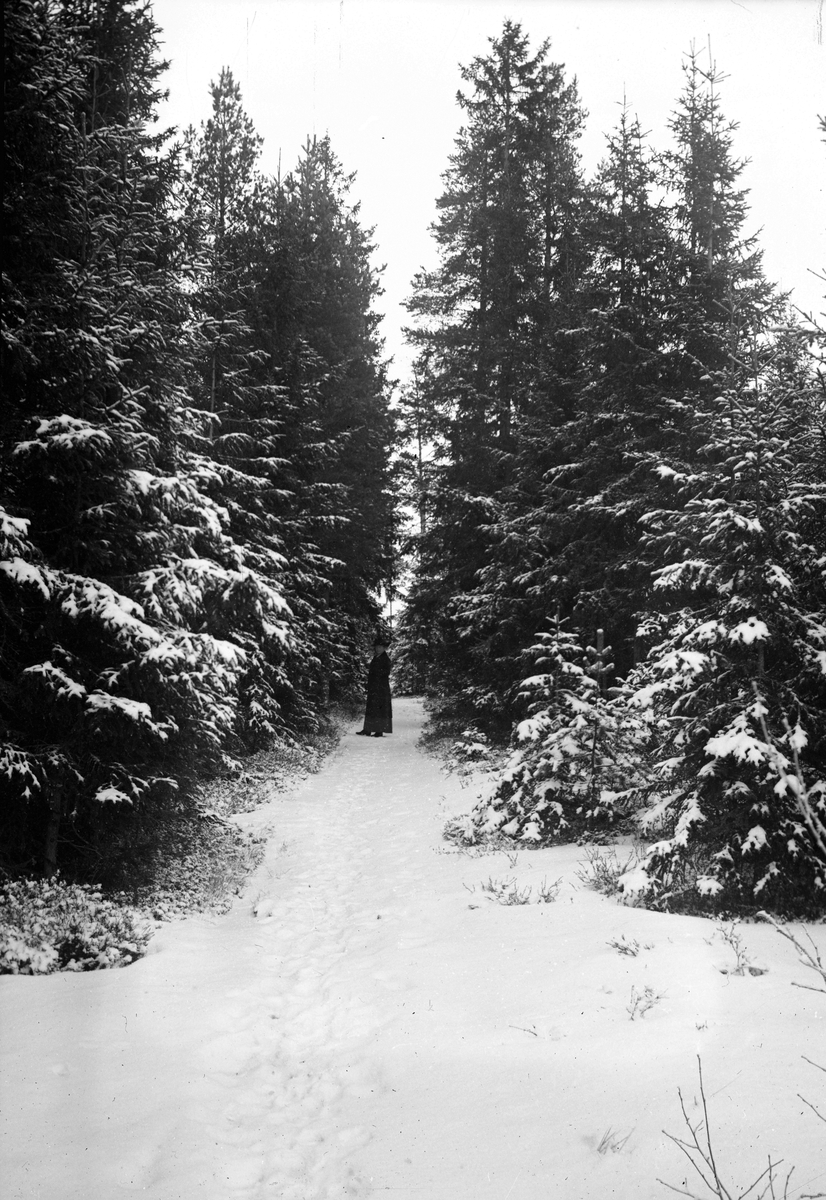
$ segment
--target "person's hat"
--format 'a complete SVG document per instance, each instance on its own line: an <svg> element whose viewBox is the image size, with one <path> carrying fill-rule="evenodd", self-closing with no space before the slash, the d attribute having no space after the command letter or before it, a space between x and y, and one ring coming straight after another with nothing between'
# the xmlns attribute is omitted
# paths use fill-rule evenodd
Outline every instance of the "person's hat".
<svg viewBox="0 0 826 1200"><path fill-rule="evenodd" d="M377 633L373 641L374 646L378 645L389 646L390 644L390 638L388 634Z"/></svg>

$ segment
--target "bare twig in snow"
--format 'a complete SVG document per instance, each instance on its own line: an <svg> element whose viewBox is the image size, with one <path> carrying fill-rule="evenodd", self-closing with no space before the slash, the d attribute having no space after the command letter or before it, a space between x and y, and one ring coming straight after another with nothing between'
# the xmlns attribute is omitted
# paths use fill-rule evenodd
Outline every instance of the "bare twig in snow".
<svg viewBox="0 0 826 1200"><path fill-rule="evenodd" d="M799 1093L798 1094L798 1098L811 1109L818 1118L820 1120L826 1123L826 1118L817 1109L814 1105Z"/></svg>
<svg viewBox="0 0 826 1200"><path fill-rule="evenodd" d="M797 951L801 963L819 974L824 983L826 983L826 965L822 960L820 951L807 929L803 931L811 946L811 950L800 942L796 936L792 933L775 918L762 909L757 915L761 919L765 920L773 926L779 934L792 943ZM794 986L826 994L826 987L814 986L792 982Z"/></svg>
<svg viewBox="0 0 826 1200"><path fill-rule="evenodd" d="M703 1119L692 1126L680 1089L678 1093L683 1118L690 1135L690 1140L684 1140L664 1131L665 1135L682 1151L707 1190L702 1196L686 1187L681 1188L658 1179L659 1183L672 1192L689 1197L693 1200L708 1200L709 1195L720 1200L745 1200L748 1196L755 1200L788 1200L789 1184L794 1168L790 1170L784 1181L782 1194L775 1189L775 1184L781 1184L775 1173L783 1160L774 1163L769 1156L767 1168L744 1190L733 1192L723 1182L720 1176L712 1144L706 1095L704 1088L701 1059L698 1054L698 1070ZM762 1184L762 1190L756 1191Z"/></svg>

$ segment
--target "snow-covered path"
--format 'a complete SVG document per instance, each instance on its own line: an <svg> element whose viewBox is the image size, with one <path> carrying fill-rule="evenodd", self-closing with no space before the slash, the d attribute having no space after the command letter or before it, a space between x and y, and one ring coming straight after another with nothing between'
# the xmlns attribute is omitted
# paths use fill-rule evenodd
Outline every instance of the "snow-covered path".
<svg viewBox="0 0 826 1200"><path fill-rule="evenodd" d="M12 1200L105 1200L135 1192L154 1200L324 1200L391 1195L399 1200L640 1200L669 1194L655 1180L701 1188L661 1129L683 1135L676 1089L681 1086L692 1117L697 1113L696 1054L702 1055L719 1155L732 1182L742 1188L766 1165L766 1154L797 1165L789 1197L826 1193L826 1129L798 1098L798 1092L824 1111L822 1075L800 1056L826 1063L821 996L790 986L792 979L809 982L788 945L767 927L743 927L743 943L766 975L735 977L720 972L735 961L710 922L623 908L582 887L575 875L582 849L567 847L521 854L515 868L501 852L477 858L455 852L440 839L446 815L468 809L476 798L417 749L421 707L404 699L395 703L396 733L381 740L348 736L321 773L243 820L273 832L266 858L230 915L177 922L157 934L145 959L122 971L2 980L5 1196ZM479 886L490 877L516 876L525 886L563 878L556 903L506 907L490 902ZM661 997L643 1020L628 1017L631 986ZM639 941L638 954L621 954L606 941L623 936Z"/></svg>

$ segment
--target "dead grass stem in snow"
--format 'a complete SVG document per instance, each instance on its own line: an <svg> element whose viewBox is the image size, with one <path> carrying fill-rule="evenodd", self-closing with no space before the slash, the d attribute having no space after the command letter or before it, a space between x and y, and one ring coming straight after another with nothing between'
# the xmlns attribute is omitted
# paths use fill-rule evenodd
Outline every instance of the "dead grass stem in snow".
<svg viewBox="0 0 826 1200"><path fill-rule="evenodd" d="M640 992L632 985L630 1001L626 1008L632 1021L639 1017L644 1018L647 1013L665 998L665 993L656 992L651 986L647 986Z"/></svg>
<svg viewBox="0 0 826 1200"><path fill-rule="evenodd" d="M625 860L621 861L612 847L606 850L593 846L587 846L585 852L585 858L576 874L578 879L586 886L608 896L619 895L619 880L629 870L640 862L640 855L636 849L632 849Z"/></svg>

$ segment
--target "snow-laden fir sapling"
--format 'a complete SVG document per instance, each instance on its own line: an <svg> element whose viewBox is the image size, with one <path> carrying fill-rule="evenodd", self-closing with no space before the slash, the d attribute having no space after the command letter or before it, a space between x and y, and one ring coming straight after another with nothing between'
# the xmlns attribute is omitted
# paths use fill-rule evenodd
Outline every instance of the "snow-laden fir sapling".
<svg viewBox="0 0 826 1200"><path fill-rule="evenodd" d="M658 598L639 625L651 649L626 680L631 706L647 712L657 736L653 772L658 787L648 789L642 827L659 833L639 871L623 885L668 910L750 912L758 904L789 914L812 915L822 910L826 887L826 788L822 751L826 726L823 680L826 628L823 618L823 566L826 495L820 436L822 395L817 357L806 350L804 335L763 328L738 337L741 314L731 309L732 344L723 386L694 410L697 445L693 463L658 461L655 469L674 497L662 508L644 514L642 546L663 564L655 571L652 596Z"/></svg>
<svg viewBox="0 0 826 1200"><path fill-rule="evenodd" d="M481 800L471 814L448 821L444 833L449 840L484 841L503 836L530 847L611 829L627 815L627 789L642 783L639 765L645 754L646 721L639 713L618 709L606 692L605 680L612 667L599 630L596 647L581 645L578 637L558 617L551 631L541 633L523 656L533 672L522 681L520 696L527 702L529 715L516 728L512 751L492 798Z"/></svg>

